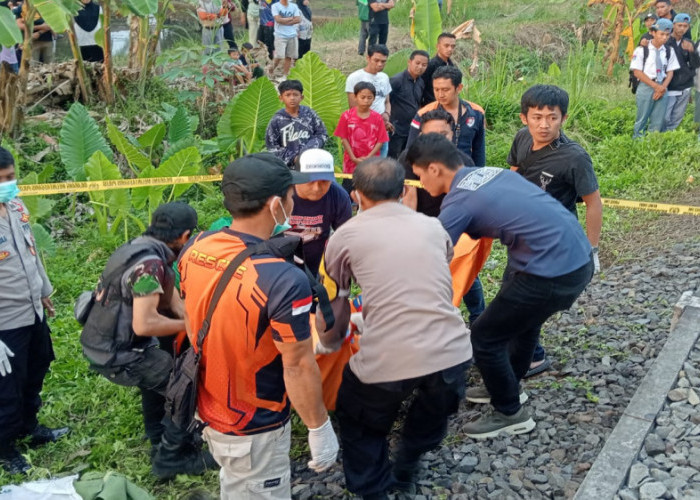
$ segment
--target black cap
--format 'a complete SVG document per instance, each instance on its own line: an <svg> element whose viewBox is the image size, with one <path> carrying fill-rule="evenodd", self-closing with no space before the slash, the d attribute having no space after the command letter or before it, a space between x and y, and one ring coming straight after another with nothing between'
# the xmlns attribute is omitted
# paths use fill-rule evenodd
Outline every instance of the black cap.
<svg viewBox="0 0 700 500"><path fill-rule="evenodd" d="M228 165L223 173L222 190L226 202L263 200L273 196L282 194L292 185L310 182L310 177L306 174L290 170L282 160L270 153L254 153L237 159Z"/></svg>
<svg viewBox="0 0 700 500"><path fill-rule="evenodd" d="M194 230L197 226L198 219L196 211L185 202L177 201L160 205L152 214L151 223L151 227L163 230L180 230L183 232L187 230Z"/></svg>
<svg viewBox="0 0 700 500"><path fill-rule="evenodd" d="M644 16L644 20L649 19L658 20L658 16L656 14L652 13L647 13L645 17Z"/></svg>

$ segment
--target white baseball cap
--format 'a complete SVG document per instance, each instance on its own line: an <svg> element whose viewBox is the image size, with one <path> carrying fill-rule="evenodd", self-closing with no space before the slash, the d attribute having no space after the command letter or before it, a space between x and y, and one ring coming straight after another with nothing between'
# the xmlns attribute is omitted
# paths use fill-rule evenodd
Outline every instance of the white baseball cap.
<svg viewBox="0 0 700 500"><path fill-rule="evenodd" d="M310 181L335 181L334 157L330 153L322 149L310 149L305 151L300 155L298 163L296 167L300 173L306 174L310 179Z"/></svg>

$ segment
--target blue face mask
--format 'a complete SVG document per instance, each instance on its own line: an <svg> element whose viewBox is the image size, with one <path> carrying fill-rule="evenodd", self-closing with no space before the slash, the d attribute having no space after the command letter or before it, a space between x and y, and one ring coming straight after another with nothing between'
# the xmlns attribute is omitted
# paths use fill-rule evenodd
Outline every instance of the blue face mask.
<svg viewBox="0 0 700 500"><path fill-rule="evenodd" d="M284 221L281 225L277 220L273 207L274 202L270 204L270 210L272 215L275 222L275 225L271 234L271 236L275 236L288 230L292 227L289 221L289 217L286 212L282 203L281 197L276 199L279 199L282 210L285 217Z"/></svg>
<svg viewBox="0 0 700 500"><path fill-rule="evenodd" d="M17 185L17 180L13 180L1 183L0 184L0 203L6 203L15 198L19 194L20 190Z"/></svg>

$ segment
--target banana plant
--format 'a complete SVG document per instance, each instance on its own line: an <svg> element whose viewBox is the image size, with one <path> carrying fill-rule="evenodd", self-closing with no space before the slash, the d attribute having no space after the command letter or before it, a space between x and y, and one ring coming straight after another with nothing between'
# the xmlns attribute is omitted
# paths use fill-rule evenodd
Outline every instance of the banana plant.
<svg viewBox="0 0 700 500"><path fill-rule="evenodd" d="M413 0L413 7L411 11L412 16L410 33L415 45L417 49L428 51L433 56L436 50L438 36L442 31L442 20L439 7L437 0Z"/></svg>

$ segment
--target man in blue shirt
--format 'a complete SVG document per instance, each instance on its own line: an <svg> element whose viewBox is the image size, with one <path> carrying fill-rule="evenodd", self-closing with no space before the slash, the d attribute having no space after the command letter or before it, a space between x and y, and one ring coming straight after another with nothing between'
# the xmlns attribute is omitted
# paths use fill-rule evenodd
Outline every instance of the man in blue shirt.
<svg viewBox="0 0 700 500"><path fill-rule="evenodd" d="M468 399L477 402L491 402L496 410L463 427L466 435L476 438L495 437L501 430L513 434L530 432L535 426L528 410L520 404L519 384L529 367L542 324L555 312L568 309L588 284L593 274L591 246L576 218L551 196L516 173L508 170L491 167L464 167L455 146L440 134L420 135L409 149L406 158L426 190L434 196L447 192L441 207L440 220L454 243L463 232L475 239L483 237L498 238L508 249L508 267L502 286L496 296L472 326L472 339L475 359L487 389L475 388L467 392Z"/></svg>

